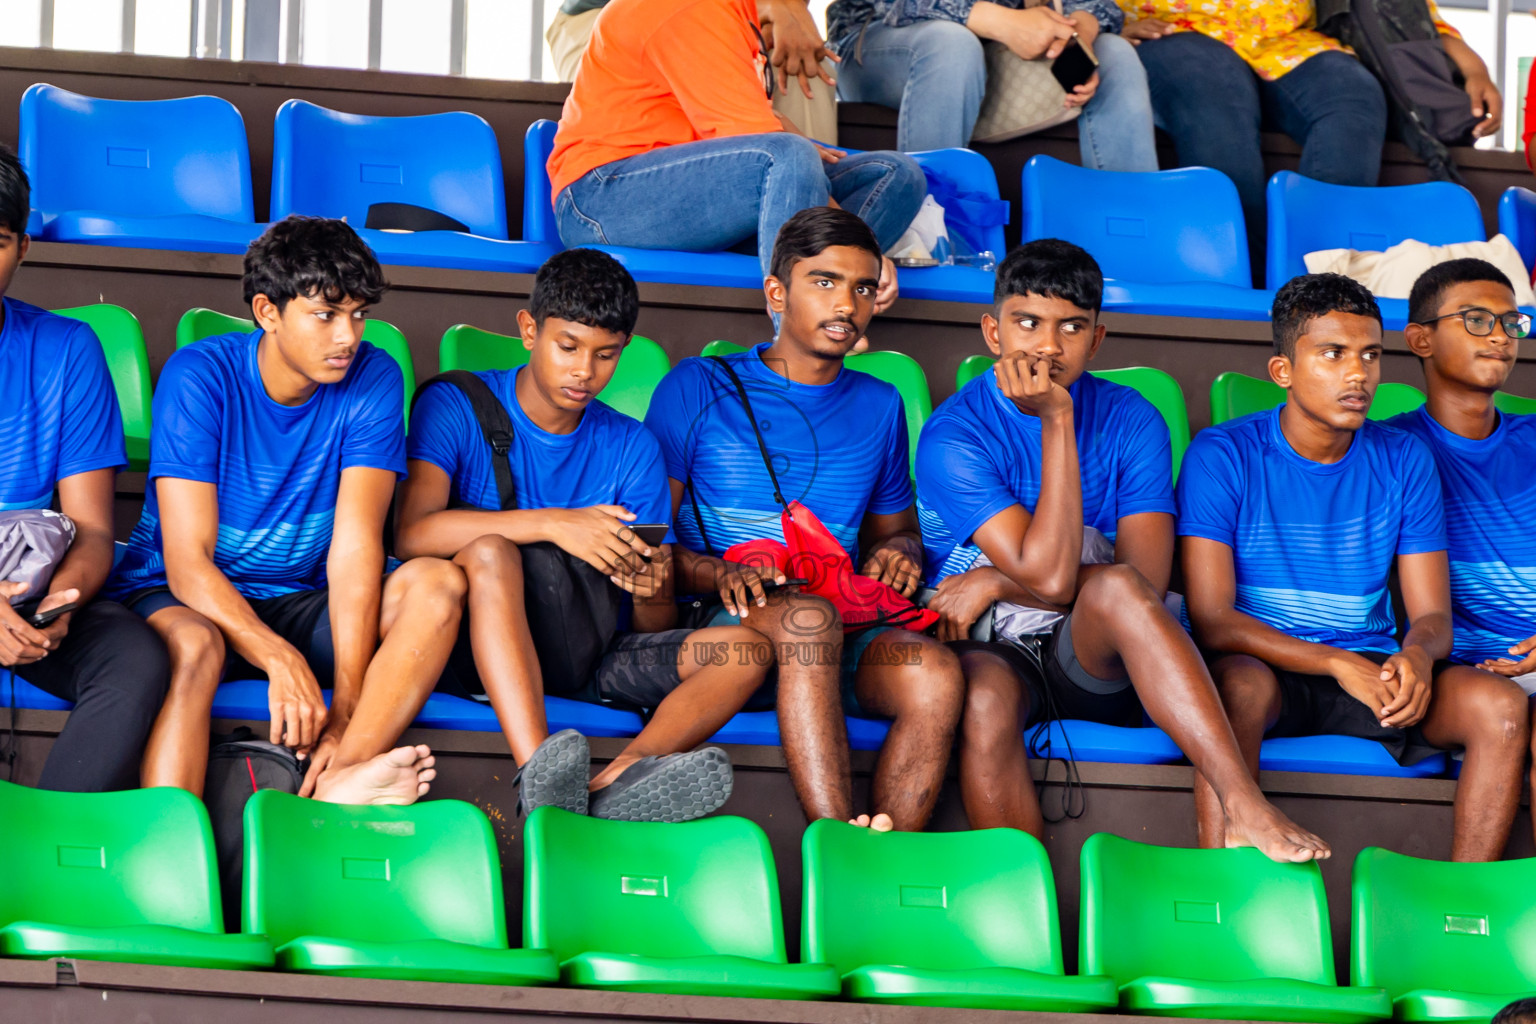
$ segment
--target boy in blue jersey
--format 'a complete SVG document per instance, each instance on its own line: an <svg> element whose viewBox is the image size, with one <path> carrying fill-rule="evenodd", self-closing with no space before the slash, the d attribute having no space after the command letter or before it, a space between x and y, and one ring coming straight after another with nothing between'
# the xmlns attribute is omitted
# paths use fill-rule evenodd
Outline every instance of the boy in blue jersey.
<svg viewBox="0 0 1536 1024"><path fill-rule="evenodd" d="M596 400L616 370L638 315L638 292L628 272L612 256L579 247L551 257L537 272L529 308L517 314L522 343L530 354L525 367L479 374L506 409L513 427L509 460L518 507L501 511L491 451L467 396L456 387L440 381L424 389L414 408L408 445L409 469L396 530L399 555L451 558L468 578L468 653L463 642L451 665L449 686L490 701L520 769L520 794L525 810L549 803L602 818L682 822L712 812L730 795L730 762L718 747L695 750L743 706L766 677L772 658L735 658L750 645L767 647L756 633L741 625L679 630L671 577L671 532L653 549L630 526L669 524L672 505L657 440L639 423ZM545 686L525 602L523 545L550 543L597 569L634 597L630 629L614 637L595 674L596 697L653 711L643 731L590 782L587 740L573 729L549 736L543 701Z"/></svg>
<svg viewBox="0 0 1536 1024"><path fill-rule="evenodd" d="M838 613L828 601L794 591L779 571L723 560L723 552L744 540L782 539L780 499L800 502L819 518L861 571L910 596L921 579L921 547L908 467L909 452L902 401L894 386L843 367L843 358L860 339L873 313L881 266L881 252L867 225L846 211L820 207L797 212L776 237L765 290L769 308L782 317L777 340L725 359L749 395L756 432L728 372L709 358L685 359L662 381L645 421L662 445L676 518L678 590L686 594L719 595L720 604L700 603L702 619L712 624L742 622L773 642L778 653L777 712L788 770L807 817L851 819L853 807L844 711L893 719L873 781L872 818L857 819L878 829L920 830L931 814L943 777L964 692L957 658L929 637L896 629L868 629L844 638ZM777 483L770 477L764 458L771 459Z"/></svg>
<svg viewBox="0 0 1536 1024"><path fill-rule="evenodd" d="M1422 408L1393 418L1388 423L1415 435L1426 444L1437 465L1445 509L1454 636L1450 660L1512 679L1526 695L1536 692L1536 477L1536 416L1500 412L1494 398L1513 370L1521 339L1530 336L1531 318L1518 310L1512 285L1501 271L1483 260L1461 259L1437 264L1421 275L1411 290L1405 341L1422 362L1429 400Z"/></svg>
<svg viewBox="0 0 1536 1024"><path fill-rule="evenodd" d="M386 290L380 266L368 248L343 221L292 217L274 224L246 253L243 288L259 330L204 339L175 353L164 367L155 393L149 491L141 518L111 582L112 592L159 631L172 655L171 689L146 751L142 781L201 792L206 767L209 713L228 650L268 677L272 739L309 755L302 794L342 803L410 803L425 792L435 772L426 746L392 748L440 677L451 650L465 587L463 573L446 561L419 558L386 575L383 526L397 478L405 472L400 369L388 354L361 340L366 310ZM329 711L322 699L321 686L335 687Z"/></svg>
<svg viewBox="0 0 1536 1024"><path fill-rule="evenodd" d="M1172 568L1174 520L1169 433L1158 412L1135 391L1085 372L1106 334L1097 319L1104 285L1099 266L1084 249L1057 239L1042 239L1020 246L998 267L994 311L982 318L982 333L998 363L942 405L924 427L917 456L918 497L930 579L937 586L928 606L941 614L939 635L960 654L968 686L960 739L961 791L972 828L1015 827L1041 837L1044 827L1022 737L1027 726L1051 718L1085 719L1126 726L1141 725L1142 707L1218 785L1232 845L1255 845L1274 860L1299 861L1329 856L1329 846L1289 821L1267 802L1249 776L1198 651L1162 603ZM975 621L990 610L1001 641L966 640Z"/></svg>
<svg viewBox="0 0 1536 1024"><path fill-rule="evenodd" d="M167 685L169 669L164 647L150 629L118 603L95 599L113 562L113 511L115 472L127 464L119 406L100 343L86 323L52 314L7 295L14 273L26 255L30 192L27 176L13 152L0 145L0 434L7 450L0 458L0 512L50 508L57 493L59 510L75 524L74 539L43 594L29 594L27 583L0 579L0 679L13 674L75 705L41 768L40 788L85 792L134 788L138 783L140 757ZM82 606L37 629L24 617L68 604Z"/></svg>
<svg viewBox="0 0 1536 1024"><path fill-rule="evenodd" d="M1412 764L1439 749L1463 747L1467 755L1455 802L1452 859L1491 860L1500 857L1517 807L1526 735L1524 696L1509 679L1442 660L1451 652L1452 630L1444 513L1434 461L1417 437L1366 419L1380 376L1382 324L1376 301L1362 285L1338 274L1298 276L1279 290L1272 313L1275 347L1269 374L1287 392L1284 405L1203 430L1186 454L1178 490L1188 613L1251 771L1257 775L1263 737L1342 733L1378 741L1401 764ZM1201 845L1220 846L1224 827L1208 788L1196 778ZM1394 560L1409 624L1399 647L1388 585Z"/></svg>

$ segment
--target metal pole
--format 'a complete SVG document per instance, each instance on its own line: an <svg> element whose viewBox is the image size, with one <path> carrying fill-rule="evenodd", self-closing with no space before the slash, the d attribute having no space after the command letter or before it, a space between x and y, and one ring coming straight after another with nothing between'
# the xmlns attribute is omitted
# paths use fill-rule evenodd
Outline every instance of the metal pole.
<svg viewBox="0 0 1536 1024"><path fill-rule="evenodd" d="M297 64L302 62L302 0L286 0L286 38L284 44L284 60L288 63Z"/></svg>
<svg viewBox="0 0 1536 1024"><path fill-rule="evenodd" d="M535 81L542 81L542 61L544 45L544 0L531 0L530 50L529 79Z"/></svg>
<svg viewBox="0 0 1536 1024"><path fill-rule="evenodd" d="M1507 37L1508 20L1511 12L1511 0L1490 0L1494 19L1495 55L1494 82L1505 102L1506 113L1513 112L1515 104L1511 100L1506 89ZM1501 148L1507 148L1505 125L1510 124L1507 115L1499 128L1498 143Z"/></svg>
<svg viewBox="0 0 1536 1024"><path fill-rule="evenodd" d="M54 23L55 7L54 0L41 0L40 4L39 27L39 46L46 48L52 48L54 44Z"/></svg>
<svg viewBox="0 0 1536 1024"><path fill-rule="evenodd" d="M120 52L127 53L133 53L135 49L136 29L136 0L122 0L121 33Z"/></svg>
<svg viewBox="0 0 1536 1024"><path fill-rule="evenodd" d="M383 0L369 0L368 21L368 29L367 69L372 70L378 70L381 64L382 40Z"/></svg>
<svg viewBox="0 0 1536 1024"><path fill-rule="evenodd" d="M457 76L465 75L466 59L467 17L467 0L451 0L449 74Z"/></svg>

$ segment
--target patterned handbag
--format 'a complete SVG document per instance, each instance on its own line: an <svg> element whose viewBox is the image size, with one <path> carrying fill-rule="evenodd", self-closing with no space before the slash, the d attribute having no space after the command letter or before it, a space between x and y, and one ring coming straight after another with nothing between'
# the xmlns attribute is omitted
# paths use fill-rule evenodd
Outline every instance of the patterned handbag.
<svg viewBox="0 0 1536 1024"><path fill-rule="evenodd" d="M1065 106L1066 93L1051 71L1052 61L1044 58L1025 60L997 41L989 40L984 43L987 72L987 86L972 137L973 142L1000 142L1049 128L1072 120L1080 114L1082 106ZM1057 12L1061 14L1061 0L1052 0Z"/></svg>

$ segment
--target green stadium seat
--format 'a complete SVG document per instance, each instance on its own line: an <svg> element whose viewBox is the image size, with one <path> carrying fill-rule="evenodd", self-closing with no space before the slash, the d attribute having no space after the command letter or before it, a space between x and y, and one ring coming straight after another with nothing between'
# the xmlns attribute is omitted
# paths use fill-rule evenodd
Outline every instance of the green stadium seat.
<svg viewBox="0 0 1536 1024"><path fill-rule="evenodd" d="M508 949L500 863L488 818L476 807L458 800L435 800L406 807L348 806L303 799L274 790L261 790L248 801L245 812L245 867L243 883L243 918L248 930L263 932L277 945L278 966L290 971L371 978L534 986L557 980L557 965L544 949Z"/></svg>
<svg viewBox="0 0 1536 1024"><path fill-rule="evenodd" d="M1189 444L1191 436L1186 403L1178 382L1166 372L1151 367L1129 367L1090 371L1097 377L1133 388L1154 405L1164 419L1170 434L1173 480L1177 478L1183 455ZM956 386L958 390L991 368L997 362L993 357L978 354L965 357L957 373Z"/></svg>
<svg viewBox="0 0 1536 1024"><path fill-rule="evenodd" d="M130 470L142 472L148 469L151 420L151 380L145 340L138 319L122 306L100 303L53 311L59 315L84 322L91 327L103 347L121 411Z"/></svg>
<svg viewBox="0 0 1536 1024"><path fill-rule="evenodd" d="M390 323L369 318L365 323L362 339L387 352L401 368L403 379L403 415L408 422L410 397L414 394L416 380L408 341L400 330ZM222 334L253 331L257 327L253 320L232 316L204 308L192 308L179 319L176 332L176 347L180 349L204 338Z"/></svg>
<svg viewBox="0 0 1536 1024"><path fill-rule="evenodd" d="M968 355L963 359L957 371L955 386L957 391L961 389L972 380L983 374L995 364L995 357L979 354Z"/></svg>
<svg viewBox="0 0 1536 1024"><path fill-rule="evenodd" d="M1517 415L1536 413L1536 398L1530 398L1514 395L1500 391L1495 394L1494 401L1496 407L1499 411Z"/></svg>
<svg viewBox="0 0 1536 1024"><path fill-rule="evenodd" d="M609 821L577 815L552 807L537 808L525 825L524 941L529 945L554 952L565 984L606 990L789 999L816 999L837 996L842 988L836 971L827 964L789 964L786 957L776 872L766 836L758 826L740 817L713 817L680 824Z"/></svg>
<svg viewBox="0 0 1536 1024"><path fill-rule="evenodd" d="M1274 408L1285 402L1285 391L1278 384L1232 371L1219 374L1212 384L1210 395L1213 424L1219 424L1249 414ZM1424 404L1426 398L1423 392L1410 385L1394 382L1381 382L1378 387L1368 414L1369 419L1380 421L1415 409Z"/></svg>
<svg viewBox="0 0 1536 1024"><path fill-rule="evenodd" d="M1236 1020L1305 1021L1320 1024L1363 1024L1391 1016L1391 1003L1383 988L1336 986L1323 881L1317 864L1275 864L1256 849L1195 850L1151 846L1102 833L1091 836L1081 850L1080 971L1112 976L1120 988L1120 1009L1131 1013Z"/></svg>
<svg viewBox="0 0 1536 1024"><path fill-rule="evenodd" d="M922 427L932 412L933 405L924 370L911 356L895 351L870 351L847 356L845 363L847 368L872 375L896 387L902 398L909 440L911 465L914 472L917 446ZM748 350L738 344L723 340L715 340L707 344L700 354L705 357L737 354Z"/></svg>
<svg viewBox="0 0 1536 1024"><path fill-rule="evenodd" d="M634 335L622 353L613 377L599 396L600 400L615 410L639 420L644 419L655 389L671 368L669 359L660 345L646 337ZM449 328L440 342L439 372L461 369L475 372L510 369L528 362L528 351L518 336L498 334L463 324Z"/></svg>
<svg viewBox="0 0 1536 1024"><path fill-rule="evenodd" d="M261 934L225 934L210 823L201 801L181 789L165 788L90 794L44 791L0 781L0 939L0 956L36 959L65 958L226 969L266 969L273 965L272 944Z"/></svg>
<svg viewBox="0 0 1536 1024"><path fill-rule="evenodd" d="M1372 847L1362 850L1354 862L1352 890L1354 931L1351 955L1352 984L1383 986L1392 999L1395 1019L1402 1021L1483 1022L1515 999L1536 996L1536 859L1474 864L1423 860Z"/></svg>
<svg viewBox="0 0 1536 1024"><path fill-rule="evenodd" d="M877 833L838 821L820 820L808 827L802 841L805 876L802 950L807 961L831 963L842 977L844 996L864 1002L1037 1012L1112 1011L1118 1004L1116 985L1107 977L1064 977L1055 890L1048 858L1042 844L1024 832L1009 829L940 833Z"/></svg>

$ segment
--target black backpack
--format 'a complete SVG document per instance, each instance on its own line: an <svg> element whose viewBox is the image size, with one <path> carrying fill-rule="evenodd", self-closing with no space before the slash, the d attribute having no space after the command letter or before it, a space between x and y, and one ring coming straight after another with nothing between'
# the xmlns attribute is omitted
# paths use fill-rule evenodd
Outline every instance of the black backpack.
<svg viewBox="0 0 1536 1024"><path fill-rule="evenodd" d="M237 927L240 919L240 899L243 865L243 815L247 801L259 789L273 789L292 794L297 794L303 780L305 770L291 749L256 738L248 727L241 726L232 734L216 734L212 736L203 798L211 821L227 928Z"/></svg>
<svg viewBox="0 0 1536 1024"><path fill-rule="evenodd" d="M519 545L525 584L525 607L530 630L538 656L545 693L593 702L599 702L595 673L616 631L624 593L603 573L550 542ZM454 370L429 378L415 392L418 398L429 386L441 382L455 387L466 396L491 452L501 510L518 508L509 455L515 431L508 412L498 397L482 379L470 371ZM452 507L466 507L466 503L456 499Z"/></svg>
<svg viewBox="0 0 1536 1024"><path fill-rule="evenodd" d="M1317 23L1321 31L1350 46L1365 66L1380 80L1388 102L1394 133L1424 162L1435 179L1464 183L1446 147L1472 144L1472 130L1480 121L1472 113L1463 78L1447 54L1424 0L1317 0Z"/></svg>

